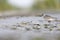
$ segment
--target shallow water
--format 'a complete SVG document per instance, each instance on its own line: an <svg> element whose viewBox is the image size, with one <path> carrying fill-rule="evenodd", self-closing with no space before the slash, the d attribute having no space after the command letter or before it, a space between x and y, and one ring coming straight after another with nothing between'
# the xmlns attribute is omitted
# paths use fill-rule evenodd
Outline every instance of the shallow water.
<svg viewBox="0 0 60 40"><path fill-rule="evenodd" d="M17 30L10 30L5 28L5 29L0 28L0 38L2 36L4 38L10 36L8 37L12 37L17 40L32 40L34 38L38 38L36 37L41 38L43 38L45 40L57 40L58 38L59 36L60 38L60 31L44 31L42 30L44 29L40 29L43 31L28 31L23 30L25 31ZM45 21L43 17L10 17L12 18L0 19L0 27L3 27L7 25L7 26L11 27L11 25L16 25L17 23L24 22L29 22L33 21L33 23L40 22L40 24L48 23L46 22ZM60 14L46 14L48 15L52 15L50 16L57 17L59 20L60 18ZM7 35L7 36L6 37L6 35Z"/></svg>

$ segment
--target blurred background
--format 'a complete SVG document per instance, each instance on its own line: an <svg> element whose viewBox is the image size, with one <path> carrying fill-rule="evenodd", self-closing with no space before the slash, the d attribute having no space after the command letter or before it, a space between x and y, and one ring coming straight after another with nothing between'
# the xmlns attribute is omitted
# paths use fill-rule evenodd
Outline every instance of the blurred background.
<svg viewBox="0 0 60 40"><path fill-rule="evenodd" d="M48 12L49 10L50 14L52 12L56 13L60 13L60 0L0 0L0 16L4 15L2 16L6 15L10 15L21 14L29 13L33 11L36 13L36 12L40 12L45 13L47 11Z"/></svg>
<svg viewBox="0 0 60 40"><path fill-rule="evenodd" d="M46 9L44 10L48 9L52 9L56 10L60 9L60 0L0 0L0 11L13 10L41 10L44 9L42 10Z"/></svg>

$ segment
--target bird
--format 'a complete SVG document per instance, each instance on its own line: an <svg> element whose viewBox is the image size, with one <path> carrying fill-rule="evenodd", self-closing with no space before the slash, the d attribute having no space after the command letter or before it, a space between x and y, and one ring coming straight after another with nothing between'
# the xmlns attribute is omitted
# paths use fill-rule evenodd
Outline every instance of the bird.
<svg viewBox="0 0 60 40"><path fill-rule="evenodd" d="M57 18L49 16L50 15L45 15L43 18L49 22L54 21L57 19Z"/></svg>

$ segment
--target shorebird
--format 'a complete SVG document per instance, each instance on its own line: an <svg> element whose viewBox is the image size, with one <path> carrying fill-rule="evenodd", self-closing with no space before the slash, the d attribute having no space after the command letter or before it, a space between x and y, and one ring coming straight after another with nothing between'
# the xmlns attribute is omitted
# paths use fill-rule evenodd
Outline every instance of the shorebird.
<svg viewBox="0 0 60 40"><path fill-rule="evenodd" d="M57 18L49 16L50 15L45 15L43 18L49 22L57 20Z"/></svg>

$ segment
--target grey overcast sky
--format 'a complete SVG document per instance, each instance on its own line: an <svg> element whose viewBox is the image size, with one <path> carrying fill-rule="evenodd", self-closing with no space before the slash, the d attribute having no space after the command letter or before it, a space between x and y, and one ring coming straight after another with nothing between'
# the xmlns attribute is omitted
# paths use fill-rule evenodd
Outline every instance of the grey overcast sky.
<svg viewBox="0 0 60 40"><path fill-rule="evenodd" d="M23 8L27 8L31 7L34 3L36 1L32 0L8 0L9 3L15 6Z"/></svg>

